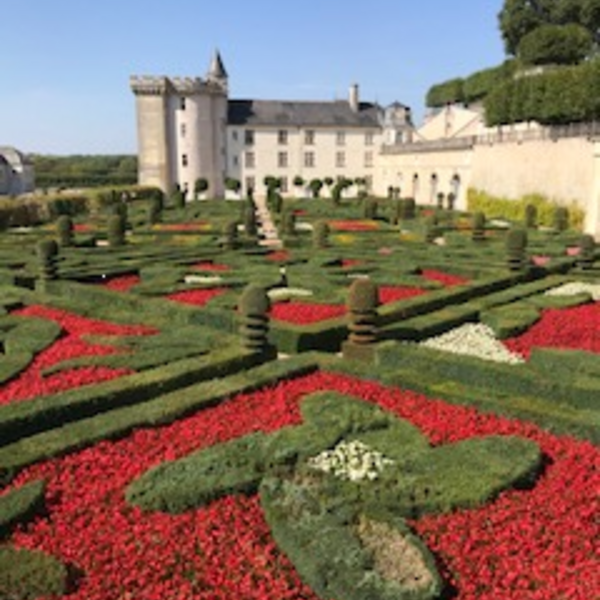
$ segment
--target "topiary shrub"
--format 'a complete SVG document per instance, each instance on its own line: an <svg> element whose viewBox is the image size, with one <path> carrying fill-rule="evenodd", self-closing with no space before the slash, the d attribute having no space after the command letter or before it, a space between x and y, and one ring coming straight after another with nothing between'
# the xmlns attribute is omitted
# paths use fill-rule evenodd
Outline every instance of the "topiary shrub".
<svg viewBox="0 0 600 600"><path fill-rule="evenodd" d="M555 209L554 216L554 227L558 232L562 232L566 231L569 227L569 211L567 207L560 206Z"/></svg>
<svg viewBox="0 0 600 600"><path fill-rule="evenodd" d="M49 239L38 242L36 249L38 260L39 274L42 281L57 280L57 260L59 249L57 242Z"/></svg>
<svg viewBox="0 0 600 600"><path fill-rule="evenodd" d="M269 347L268 341L269 325L269 312L271 305L269 297L264 287L250 284L243 291L239 303L239 312L241 324L240 331L243 346L247 349L254 352L263 353L267 351Z"/></svg>
<svg viewBox="0 0 600 600"><path fill-rule="evenodd" d="M126 224L124 217L121 215L115 214L110 217L107 222L107 238L110 247L119 247L125 245L125 236Z"/></svg>
<svg viewBox="0 0 600 600"><path fill-rule="evenodd" d="M156 195L154 195L150 200L148 205L147 212L148 223L151 224L159 223L162 220L163 200Z"/></svg>
<svg viewBox="0 0 600 600"><path fill-rule="evenodd" d="M363 211L363 215L365 219L374 220L377 218L378 206L377 200L373 198L368 198L364 200Z"/></svg>
<svg viewBox="0 0 600 600"><path fill-rule="evenodd" d="M448 194L447 199L447 206L448 210L453 211L455 207L456 198L456 194L455 194L451 192L451 193Z"/></svg>
<svg viewBox="0 0 600 600"><path fill-rule="evenodd" d="M438 222L438 217L435 215L429 215L425 220L425 230L424 237L426 243L433 243L436 238L440 236L440 228Z"/></svg>
<svg viewBox="0 0 600 600"><path fill-rule="evenodd" d="M526 260L526 249L528 241L526 229L515 228L508 231L505 240L508 266L510 270L517 271L524 268Z"/></svg>
<svg viewBox="0 0 600 600"><path fill-rule="evenodd" d="M371 360L373 356L371 345L377 340L377 322L378 316L377 309L379 305L379 293L377 285L371 280L366 278L361 278L354 281L350 287L347 304L349 319L349 339L343 346L344 357Z"/></svg>
<svg viewBox="0 0 600 600"><path fill-rule="evenodd" d="M400 212L399 216L401 220L412 220L416 218L416 203L415 198L410 197L399 200Z"/></svg>
<svg viewBox="0 0 600 600"><path fill-rule="evenodd" d="M223 231L223 248L230 250L234 250L239 246L238 237L238 221L230 221L225 224Z"/></svg>
<svg viewBox="0 0 600 600"><path fill-rule="evenodd" d="M596 242L593 236L588 234L580 236L579 243L579 253L577 261L577 265L584 270L588 270L592 268L595 257Z"/></svg>
<svg viewBox="0 0 600 600"><path fill-rule="evenodd" d="M283 207L283 200L282 196L279 192L275 191L272 194L271 210L277 214L281 214Z"/></svg>
<svg viewBox="0 0 600 600"><path fill-rule="evenodd" d="M56 224L56 231L58 238L59 245L62 247L69 247L73 245L74 241L73 231L74 231L72 218L67 215L62 215L58 217Z"/></svg>
<svg viewBox="0 0 600 600"><path fill-rule="evenodd" d="M536 206L532 204L527 204L525 207L525 227L529 229L533 229L537 227L537 215L538 211Z"/></svg>
<svg viewBox="0 0 600 600"><path fill-rule="evenodd" d="M443 192L439 192L438 194L437 192L437 208L441 210L443 207L444 203L445 195Z"/></svg>
<svg viewBox="0 0 600 600"><path fill-rule="evenodd" d="M177 209L183 209L185 205L185 196L182 190L178 187L176 187L171 194L170 198L170 202L173 207Z"/></svg>
<svg viewBox="0 0 600 600"><path fill-rule="evenodd" d="M472 240L477 242L485 240L485 232L486 218L484 212L475 212L472 217L472 232L471 236Z"/></svg>
<svg viewBox="0 0 600 600"><path fill-rule="evenodd" d="M253 238L257 236L258 232L258 227L255 207L253 203L248 202L245 207L243 220L244 224L244 229L246 236Z"/></svg>
<svg viewBox="0 0 600 600"><path fill-rule="evenodd" d="M282 230L284 235L289 236L296 236L296 213L292 210L287 210L283 212L282 221Z"/></svg>
<svg viewBox="0 0 600 600"><path fill-rule="evenodd" d="M328 237L329 239L330 227L326 221L317 221L314 225L312 238L314 247L320 249L328 247L329 242Z"/></svg>
<svg viewBox="0 0 600 600"><path fill-rule="evenodd" d="M22 523L28 521L44 510L45 504L44 504L46 484L44 480L37 480L24 485L0 497L0 538L5 537L16 523Z"/></svg>

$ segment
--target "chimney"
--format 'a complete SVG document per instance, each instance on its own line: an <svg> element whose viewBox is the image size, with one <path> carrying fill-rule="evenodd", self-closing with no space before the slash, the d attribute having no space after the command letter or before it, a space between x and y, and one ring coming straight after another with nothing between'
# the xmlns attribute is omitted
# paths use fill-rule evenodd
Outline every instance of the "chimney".
<svg viewBox="0 0 600 600"><path fill-rule="evenodd" d="M349 91L349 105L353 112L359 112L359 106L360 102L359 97L359 88L358 84L351 84Z"/></svg>

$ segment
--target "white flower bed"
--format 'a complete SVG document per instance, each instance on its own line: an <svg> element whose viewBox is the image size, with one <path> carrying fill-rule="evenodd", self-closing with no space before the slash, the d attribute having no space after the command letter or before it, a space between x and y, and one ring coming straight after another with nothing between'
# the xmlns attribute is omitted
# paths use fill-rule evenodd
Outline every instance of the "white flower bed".
<svg viewBox="0 0 600 600"><path fill-rule="evenodd" d="M365 444L357 440L349 442L342 441L332 450L327 450L308 460L308 464L311 468L332 474L339 478L356 482L365 480L374 481L385 467L395 462L379 452L371 449Z"/></svg>
<svg viewBox="0 0 600 600"><path fill-rule="evenodd" d="M313 296L313 292L310 290L301 288L285 287L280 288L276 288L270 289L267 293L270 299L274 301L279 300L284 300L296 297L308 297Z"/></svg>
<svg viewBox="0 0 600 600"><path fill-rule="evenodd" d="M199 283L207 284L218 283L223 281L222 277L218 276L213 276L191 275L186 275L183 281L187 284L201 284Z"/></svg>
<svg viewBox="0 0 600 600"><path fill-rule="evenodd" d="M511 364L523 363L524 359L519 355L511 352L496 338L492 329L482 323L467 323L441 335L419 342L422 346L457 354L473 356L486 360Z"/></svg>
<svg viewBox="0 0 600 600"><path fill-rule="evenodd" d="M600 283L576 282L572 282L550 289L545 292L545 295L554 296L569 296L576 295L580 293L589 293L594 301L600 301Z"/></svg>

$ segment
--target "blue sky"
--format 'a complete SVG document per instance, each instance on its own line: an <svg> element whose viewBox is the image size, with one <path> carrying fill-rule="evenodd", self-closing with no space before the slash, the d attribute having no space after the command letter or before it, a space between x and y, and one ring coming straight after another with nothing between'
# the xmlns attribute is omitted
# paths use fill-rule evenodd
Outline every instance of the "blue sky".
<svg viewBox="0 0 600 600"><path fill-rule="evenodd" d="M26 152L54 154L111 154L136 152L134 96L129 89L129 75L205 76L214 49L219 48L230 77L230 98L325 100L346 97L350 83L360 84L361 99L388 104L397 100L412 107L417 123L423 118L425 93L432 84L498 64L505 58L497 19L503 0L277 0L30 0L7 2L0 12L2 26L0 62L0 145L13 145Z"/></svg>

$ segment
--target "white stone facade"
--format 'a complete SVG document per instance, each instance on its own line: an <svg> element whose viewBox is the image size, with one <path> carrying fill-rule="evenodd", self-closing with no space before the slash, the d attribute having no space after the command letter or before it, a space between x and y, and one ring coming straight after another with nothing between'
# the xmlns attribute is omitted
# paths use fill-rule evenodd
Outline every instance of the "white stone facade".
<svg viewBox="0 0 600 600"><path fill-rule="evenodd" d="M33 191L35 186L35 178L33 165L27 157L15 148L7 146L0 146L0 195L6 195L15 196Z"/></svg>

